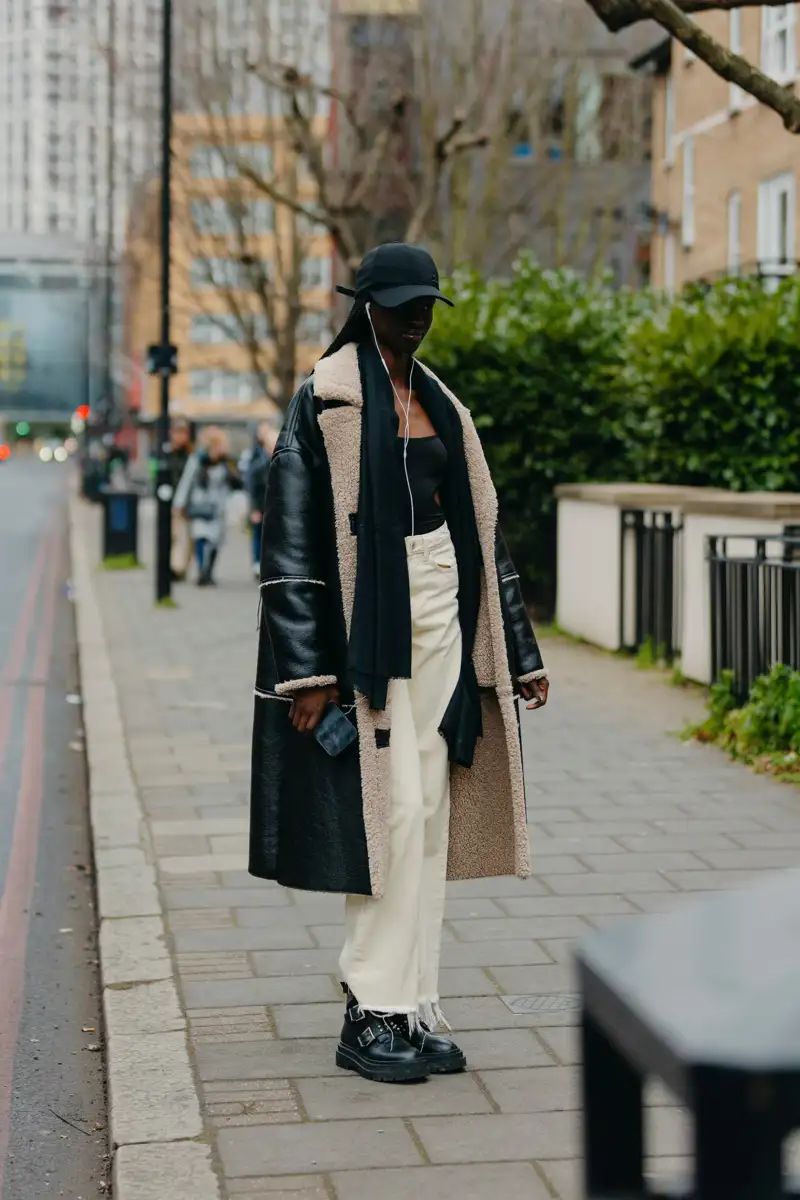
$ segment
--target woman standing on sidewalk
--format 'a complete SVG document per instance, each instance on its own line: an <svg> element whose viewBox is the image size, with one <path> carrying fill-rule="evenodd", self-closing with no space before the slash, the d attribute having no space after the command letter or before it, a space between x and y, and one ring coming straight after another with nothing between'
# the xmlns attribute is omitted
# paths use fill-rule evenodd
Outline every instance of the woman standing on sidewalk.
<svg viewBox="0 0 800 1200"><path fill-rule="evenodd" d="M223 429L209 426L203 433L201 449L189 457L174 496L173 511L189 519L191 537L194 543L198 570L197 586L206 586L215 584L213 575L217 559L227 531L227 503L231 491L242 487L242 482L228 458L228 439Z"/></svg>
<svg viewBox="0 0 800 1200"><path fill-rule="evenodd" d="M539 650L525 611L518 578L497 528L497 498L470 414L414 356L430 327L435 300L442 300L435 263L422 248L390 243L368 253L357 273L354 308L339 336L294 398L270 468L262 544L262 615L256 685L250 849L250 873L296 888L346 893L346 943L339 963L347 1007L336 1063L370 1079L393 1082L464 1069L465 1057L452 1039L434 1033L440 1023L438 976L446 880L530 873L516 699L521 695L534 708L546 703L548 686Z"/></svg>

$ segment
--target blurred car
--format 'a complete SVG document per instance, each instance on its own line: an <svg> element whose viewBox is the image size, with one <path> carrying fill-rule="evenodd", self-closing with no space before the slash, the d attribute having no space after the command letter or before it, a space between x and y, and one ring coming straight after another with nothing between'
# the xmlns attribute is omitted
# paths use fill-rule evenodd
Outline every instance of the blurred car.
<svg viewBox="0 0 800 1200"><path fill-rule="evenodd" d="M47 439L40 446L38 452L39 459L44 463L54 461L60 463L66 462L68 456L68 452L61 439Z"/></svg>

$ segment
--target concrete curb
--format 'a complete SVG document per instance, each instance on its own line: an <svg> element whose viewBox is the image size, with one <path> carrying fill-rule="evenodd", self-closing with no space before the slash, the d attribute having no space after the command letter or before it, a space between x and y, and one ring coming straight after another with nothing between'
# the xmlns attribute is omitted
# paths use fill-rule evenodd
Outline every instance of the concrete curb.
<svg viewBox="0 0 800 1200"><path fill-rule="evenodd" d="M165 931L154 866L148 860L144 831L144 816L128 763L123 726L88 552L83 534L84 514L79 500L70 504L70 546L89 779L91 829L96 863L101 965L109 1086L109 1117L114 1163L115 1200L181 1200L219 1200L219 1188L204 1135L200 1101L190 1062L187 1027L181 1008Z"/></svg>

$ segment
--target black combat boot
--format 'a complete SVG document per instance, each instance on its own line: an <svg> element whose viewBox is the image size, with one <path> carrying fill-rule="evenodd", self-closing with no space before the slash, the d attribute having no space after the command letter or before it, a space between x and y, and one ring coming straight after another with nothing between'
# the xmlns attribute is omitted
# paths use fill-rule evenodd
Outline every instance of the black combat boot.
<svg viewBox="0 0 800 1200"><path fill-rule="evenodd" d="M433 1032L424 1021L418 1019L414 1021L408 1021L407 1031L404 1036L412 1047L416 1050L422 1061L426 1063L431 1074L450 1074L464 1071L467 1065L465 1054L451 1038Z"/></svg>
<svg viewBox="0 0 800 1200"><path fill-rule="evenodd" d="M361 1009L354 996L349 995L340 1042L336 1054L336 1065L344 1069L354 1071L366 1079L377 1082L397 1083L426 1080L430 1072L427 1063L401 1032L402 1027L407 1029L407 1019L392 1015L382 1015Z"/></svg>

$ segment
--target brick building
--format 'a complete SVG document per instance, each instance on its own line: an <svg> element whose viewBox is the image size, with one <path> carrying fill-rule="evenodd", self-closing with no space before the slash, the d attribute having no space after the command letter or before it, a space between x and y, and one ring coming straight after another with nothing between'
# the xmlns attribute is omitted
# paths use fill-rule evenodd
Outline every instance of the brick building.
<svg viewBox="0 0 800 1200"><path fill-rule="evenodd" d="M173 206L171 299L173 340L179 351L179 371L172 384L171 412L201 423L248 424L277 415L276 401L284 400L307 374L331 337L332 242L325 228L307 227L298 233L298 221L286 207L273 205L257 188L239 180L231 193L230 163L247 159L258 170L280 181L294 178L301 198L313 199L313 185L294 173L287 144L279 128L267 128L270 118L232 117L227 125L231 146L221 145L210 135L208 119L180 113L175 120L173 159ZM128 407L139 410L144 419L154 418L159 408L159 381L143 373L147 347L159 339L160 301L159 185L156 178L144 184L131 221L126 257L126 353L130 368ZM293 317L286 312L289 304L298 306ZM290 379L280 378L289 365Z"/></svg>
<svg viewBox="0 0 800 1200"><path fill-rule="evenodd" d="M800 169L800 139L786 131L779 117L735 86L727 83L678 43L665 38L633 64L654 74L652 177L653 233L651 282L670 291L690 281L716 278L726 274L763 274L769 281L796 270L797 174ZM763 8L745 8L730 12L709 12L696 18L711 35L787 86L796 84L800 59L797 3Z"/></svg>

